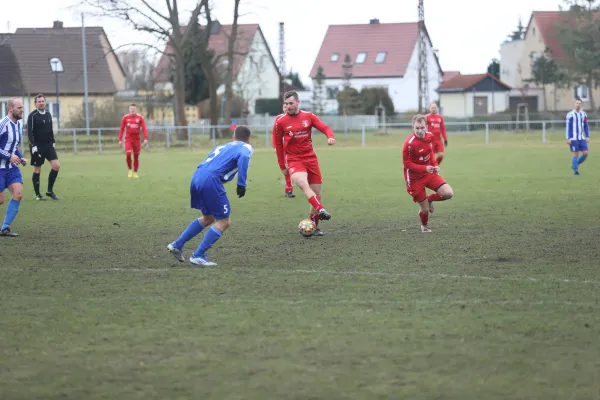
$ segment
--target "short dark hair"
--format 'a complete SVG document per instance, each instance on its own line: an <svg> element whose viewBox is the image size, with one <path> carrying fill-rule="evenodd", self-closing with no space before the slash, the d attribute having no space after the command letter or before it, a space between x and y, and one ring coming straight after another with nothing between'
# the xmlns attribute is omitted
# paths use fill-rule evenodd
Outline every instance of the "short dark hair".
<svg viewBox="0 0 600 400"><path fill-rule="evenodd" d="M582 99L578 97L576 97L575 100L575 102L580 101L582 102Z"/></svg>
<svg viewBox="0 0 600 400"><path fill-rule="evenodd" d="M39 94L35 96L34 103L37 103L37 100L40 98L44 98L44 100L46 100L45 96L43 94Z"/></svg>
<svg viewBox="0 0 600 400"><path fill-rule="evenodd" d="M284 95L284 99L287 99L294 96L295 100L299 101L299 97L296 91L287 91Z"/></svg>
<svg viewBox="0 0 600 400"><path fill-rule="evenodd" d="M135 103L131 103L130 106L132 106L136 107L136 104Z"/></svg>
<svg viewBox="0 0 600 400"><path fill-rule="evenodd" d="M235 139L240 141L247 142L249 139L251 135L251 131L248 126L244 125L240 125L235 128L234 134L235 138Z"/></svg>

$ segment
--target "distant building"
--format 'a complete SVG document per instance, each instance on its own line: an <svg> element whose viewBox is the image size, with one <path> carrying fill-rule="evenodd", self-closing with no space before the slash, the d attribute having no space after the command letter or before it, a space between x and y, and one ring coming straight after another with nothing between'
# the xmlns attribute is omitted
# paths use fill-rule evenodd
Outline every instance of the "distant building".
<svg viewBox="0 0 600 400"><path fill-rule="evenodd" d="M52 28L18 28L15 33L0 35L0 116L6 115L8 98L17 97L24 98L25 115L35 108L34 97L40 93L46 96L47 106L55 120L59 116L61 121L68 120L73 114L82 112L84 97L84 64L82 54L82 37L81 28L64 28L62 21L55 21ZM125 89L125 73L120 62L113 50L103 27L86 27L86 40L89 104L90 117L94 115L94 106L100 102L110 100L120 91ZM59 74L59 101L56 103L56 86L55 77L50 64L51 58L58 58L61 62L64 71Z"/></svg>
<svg viewBox="0 0 600 400"><path fill-rule="evenodd" d="M369 24L343 25L330 25L327 31L319 52L310 73L313 83L319 67L324 69L326 98L324 102L326 112L337 109L337 93L343 88L344 78L343 66L346 55L350 56L352 65L350 85L359 91L363 88L384 87L388 92L398 113L419 109L418 98L418 23L381 23L376 19L372 19ZM437 55L428 36L426 46L428 69L429 97L432 102L438 99L438 89L442 79L442 72Z"/></svg>
<svg viewBox="0 0 600 400"><path fill-rule="evenodd" d="M508 108L508 93L512 88L488 73L486 74L470 74L468 75L456 74L443 82L439 89L442 114L447 117L465 118L475 116L492 114L504 111Z"/></svg>

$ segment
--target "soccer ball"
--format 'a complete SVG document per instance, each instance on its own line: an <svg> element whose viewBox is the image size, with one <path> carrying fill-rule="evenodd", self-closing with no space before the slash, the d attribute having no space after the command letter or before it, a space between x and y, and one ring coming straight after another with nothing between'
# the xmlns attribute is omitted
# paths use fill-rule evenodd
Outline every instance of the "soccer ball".
<svg viewBox="0 0 600 400"><path fill-rule="evenodd" d="M310 219L305 219L300 222L298 226L299 233L304 237L309 237L314 235L316 228L316 226L313 221L309 220Z"/></svg>

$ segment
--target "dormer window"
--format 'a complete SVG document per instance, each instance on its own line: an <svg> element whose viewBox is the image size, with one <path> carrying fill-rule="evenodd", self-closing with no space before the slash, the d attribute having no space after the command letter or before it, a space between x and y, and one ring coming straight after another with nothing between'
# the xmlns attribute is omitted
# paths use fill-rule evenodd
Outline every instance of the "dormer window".
<svg viewBox="0 0 600 400"><path fill-rule="evenodd" d="M387 54L387 52L380 52L376 54L375 63L378 64L383 64L385 61Z"/></svg>
<svg viewBox="0 0 600 400"><path fill-rule="evenodd" d="M355 62L355 64L362 64L365 62L367 54L366 52L359 52L357 56Z"/></svg>
<svg viewBox="0 0 600 400"><path fill-rule="evenodd" d="M330 61L333 62L337 62L339 60L340 54L338 53L333 53L330 58Z"/></svg>

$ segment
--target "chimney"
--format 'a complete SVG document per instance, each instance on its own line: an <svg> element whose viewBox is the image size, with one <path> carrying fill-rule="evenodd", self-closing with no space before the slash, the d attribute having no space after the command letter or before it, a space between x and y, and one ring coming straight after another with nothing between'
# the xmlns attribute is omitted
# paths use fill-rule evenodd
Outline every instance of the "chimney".
<svg viewBox="0 0 600 400"><path fill-rule="evenodd" d="M371 19L369 23L370 24L379 24L379 19L375 18L373 19Z"/></svg>
<svg viewBox="0 0 600 400"><path fill-rule="evenodd" d="M62 29L63 27L63 22L58 20L53 22L53 29Z"/></svg>
<svg viewBox="0 0 600 400"><path fill-rule="evenodd" d="M217 20L213 20L211 26L211 30L210 34L213 35L217 35L220 33L221 27L221 23Z"/></svg>

